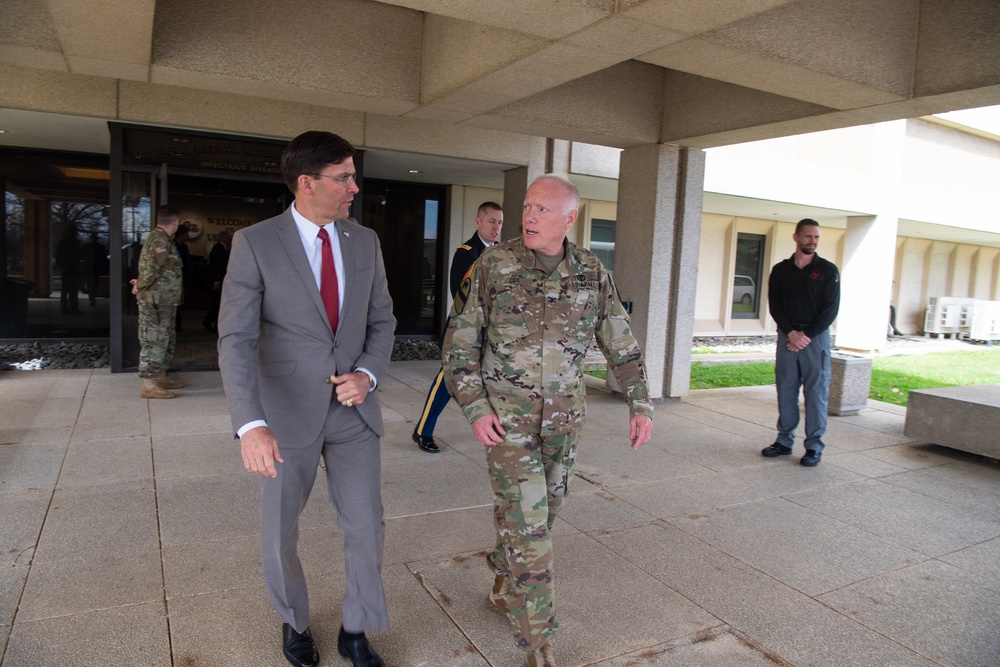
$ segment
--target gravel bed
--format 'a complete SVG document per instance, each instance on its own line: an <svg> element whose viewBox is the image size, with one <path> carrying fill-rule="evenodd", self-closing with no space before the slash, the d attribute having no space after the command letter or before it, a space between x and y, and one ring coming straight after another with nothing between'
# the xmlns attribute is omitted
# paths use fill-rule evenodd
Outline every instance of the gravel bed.
<svg viewBox="0 0 1000 667"><path fill-rule="evenodd" d="M110 364L108 346L100 344L54 342L31 342L0 345L0 370L88 369L95 368L107 368ZM972 342L938 337L910 336L889 338L880 355L918 354L929 352L983 347ZM773 352L776 336L743 336L739 337L696 337L693 341L693 349L706 348L719 352ZM436 340L397 338L394 344L391 359L395 361L430 360L440 360L441 352ZM603 362L603 358L595 348L595 361Z"/></svg>
<svg viewBox="0 0 1000 667"><path fill-rule="evenodd" d="M0 370L84 369L105 368L110 365L108 345L58 342L47 343L27 342L23 343L0 345Z"/></svg>
<svg viewBox="0 0 1000 667"><path fill-rule="evenodd" d="M58 342L27 342L21 343L0 345L0 370L90 369L95 368L106 368L110 366L108 345ZM399 339L395 341L391 359L395 361L414 360L441 360L441 351L435 340Z"/></svg>
<svg viewBox="0 0 1000 667"><path fill-rule="evenodd" d="M441 360L441 350L436 340L423 340L417 339L397 338L394 343L391 359L393 361L436 360Z"/></svg>

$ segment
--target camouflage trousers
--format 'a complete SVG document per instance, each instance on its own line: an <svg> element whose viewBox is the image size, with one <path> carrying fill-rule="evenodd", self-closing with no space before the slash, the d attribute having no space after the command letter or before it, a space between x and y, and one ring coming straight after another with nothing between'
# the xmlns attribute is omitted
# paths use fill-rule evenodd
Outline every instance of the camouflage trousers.
<svg viewBox="0 0 1000 667"><path fill-rule="evenodd" d="M141 378L155 378L167 372L172 362L176 343L175 316L177 307L139 302L138 333L140 345L140 355L138 371Z"/></svg>
<svg viewBox="0 0 1000 667"><path fill-rule="evenodd" d="M495 573L509 578L510 585L502 593L518 646L528 651L540 648L555 634L558 625L555 614L551 529L568 493L579 435L575 433L546 436L508 431L502 444L486 448L494 497L494 522L497 534L496 548L486 559Z"/></svg>

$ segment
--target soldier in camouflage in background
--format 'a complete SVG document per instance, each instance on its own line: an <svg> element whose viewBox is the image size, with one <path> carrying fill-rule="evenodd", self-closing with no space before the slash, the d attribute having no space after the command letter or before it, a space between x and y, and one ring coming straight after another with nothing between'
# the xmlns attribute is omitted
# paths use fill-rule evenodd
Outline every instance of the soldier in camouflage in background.
<svg viewBox="0 0 1000 667"><path fill-rule="evenodd" d="M489 599L510 617L518 646L527 651L527 667L554 667L556 658L550 640L557 628L554 603L551 528L567 494L585 411L584 358L595 337L630 406L630 437L633 450L648 442L652 431L652 411L641 352L629 329L627 316L609 275L596 255L565 240L566 234L578 217L579 195L575 185L560 177L548 175L536 179L526 191L521 237L484 250L470 277L469 298L460 313L458 302L451 317L443 351L446 382L486 451L494 497L494 519L497 535L496 549L486 559L496 578Z"/></svg>
<svg viewBox="0 0 1000 667"><path fill-rule="evenodd" d="M174 324L176 311L183 299L182 265L178 251L172 239L179 225L179 213L165 205L157 209L157 227L147 236L140 255L137 279L133 280L133 293L137 298L139 314L138 330L140 345L139 375L143 380L139 395L143 398L172 398L176 396L171 390L185 386L182 382L168 378L167 373L173 358L176 336Z"/></svg>

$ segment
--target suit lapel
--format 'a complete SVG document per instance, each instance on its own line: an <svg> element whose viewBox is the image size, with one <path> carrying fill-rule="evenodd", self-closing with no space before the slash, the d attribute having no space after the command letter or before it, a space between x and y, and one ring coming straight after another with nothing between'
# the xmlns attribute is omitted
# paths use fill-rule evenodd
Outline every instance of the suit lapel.
<svg viewBox="0 0 1000 667"><path fill-rule="evenodd" d="M354 249L354 239L351 237L346 223L342 221L336 221L335 226L339 239L343 264L344 283L343 290L343 302L341 305L341 314L347 313L351 298L351 277L355 274L356 268L356 253Z"/></svg>
<svg viewBox="0 0 1000 667"><path fill-rule="evenodd" d="M278 236L286 251L292 264L302 280L304 287L310 295L322 320L326 325L327 330L332 334L332 330L330 326L325 307L318 289L316 287L316 282L304 250L301 238L294 220L289 209L279 224Z"/></svg>

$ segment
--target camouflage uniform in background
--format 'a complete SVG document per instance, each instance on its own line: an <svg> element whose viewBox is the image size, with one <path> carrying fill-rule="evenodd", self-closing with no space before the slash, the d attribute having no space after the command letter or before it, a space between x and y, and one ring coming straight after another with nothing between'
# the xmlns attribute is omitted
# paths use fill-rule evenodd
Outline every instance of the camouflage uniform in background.
<svg viewBox="0 0 1000 667"><path fill-rule="evenodd" d="M182 266L178 250L168 234L161 227L156 227L147 237L140 255L136 288L139 312L138 331L140 346L139 375L143 378L156 378L166 373L171 365L175 347L176 335L174 324L176 310L183 300Z"/></svg>
<svg viewBox="0 0 1000 667"><path fill-rule="evenodd" d="M493 490L497 544L487 561L496 574L510 579L501 594L519 646L530 651L540 648L556 631L551 528L568 492L586 405L582 363L595 338L625 394L632 414L653 417L641 352L629 328L627 316L605 268L595 254L564 241L565 257L549 276L532 253L519 238L485 250L472 270L470 296L461 313L457 302L447 331L443 355L446 381L469 422L494 412L507 432L503 444L485 447Z"/></svg>

